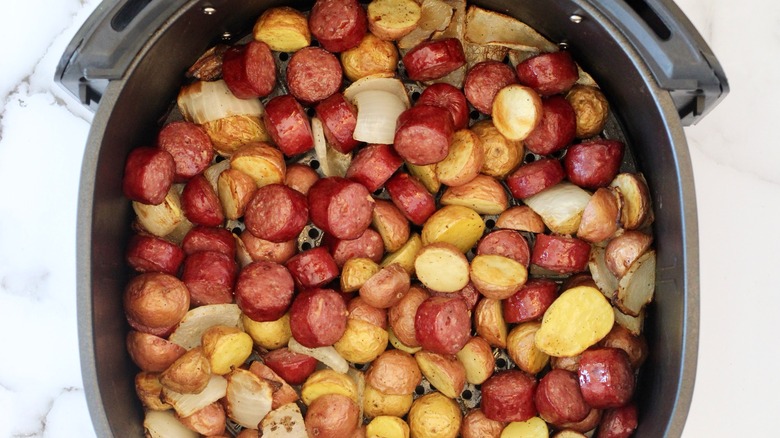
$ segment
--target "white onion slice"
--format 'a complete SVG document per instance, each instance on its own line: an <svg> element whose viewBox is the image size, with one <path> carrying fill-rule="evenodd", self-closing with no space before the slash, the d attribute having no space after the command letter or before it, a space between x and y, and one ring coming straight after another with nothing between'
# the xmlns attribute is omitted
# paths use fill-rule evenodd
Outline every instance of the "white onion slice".
<svg viewBox="0 0 780 438"><path fill-rule="evenodd" d="M386 77L375 75L371 75L362 78L352 83L349 87L344 90L344 98L356 105L356 96L363 92L371 90L378 91L382 91L393 94L401 101L405 108L409 108L411 105L406 89L403 84L399 79Z"/></svg>
<svg viewBox="0 0 780 438"><path fill-rule="evenodd" d="M144 427L148 436L152 438L196 438L200 435L186 427L178 420L172 411L162 411L148 410L145 414L144 423Z"/></svg>
<svg viewBox="0 0 780 438"><path fill-rule="evenodd" d="M349 363L331 346L313 348L305 347L293 338L290 338L288 345L289 350L300 354L304 354L314 358L335 371L342 373L347 373L349 370Z"/></svg>
<svg viewBox="0 0 780 438"><path fill-rule="evenodd" d="M257 428L262 419L271 411L272 405L273 390L269 382L259 377L250 371L243 369L234 369L227 377L228 384L225 399L226 415L238 424L244 427L253 429Z"/></svg>
<svg viewBox="0 0 780 438"><path fill-rule="evenodd" d="M177 98L177 103L180 111L186 120L199 124L237 115L247 115L262 116L264 109L259 99L239 99L232 94L223 80L216 81L201 81L182 87Z"/></svg>
<svg viewBox="0 0 780 438"><path fill-rule="evenodd" d="M358 109L356 127L353 134L354 139L362 142L380 144L392 144L394 140L397 120L399 115L408 108L396 95L386 91L374 90L367 90L359 92L355 97L354 102Z"/></svg>
<svg viewBox="0 0 780 438"><path fill-rule="evenodd" d="M335 176L344 177L351 162L352 154L344 154L337 151L328 144L324 132L324 128L321 121L317 117L313 117L311 123L315 153L320 164L320 168L322 172L326 177Z"/></svg>
<svg viewBox="0 0 780 438"><path fill-rule="evenodd" d="M228 382L224 377L217 375L211 375L210 379L205 389L199 393L193 394L183 394L163 387L163 400L175 408L176 413L183 417L189 416L201 409L223 398L227 393L227 388Z"/></svg>
<svg viewBox="0 0 780 438"><path fill-rule="evenodd" d="M240 327L240 321L241 311L237 304L213 304L196 307L188 311L185 315L169 338L170 342L179 345L187 350L200 346L202 334L209 328L217 325L221 325L233 327Z"/></svg>

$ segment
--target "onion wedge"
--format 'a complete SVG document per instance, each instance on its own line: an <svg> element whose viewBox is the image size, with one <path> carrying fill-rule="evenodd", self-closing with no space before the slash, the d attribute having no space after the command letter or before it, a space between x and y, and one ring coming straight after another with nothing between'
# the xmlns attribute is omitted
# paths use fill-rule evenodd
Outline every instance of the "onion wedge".
<svg viewBox="0 0 780 438"><path fill-rule="evenodd" d="M188 350L201 345L201 339L202 335L207 329L216 325L222 325L232 327L240 327L240 318L241 312L239 308L236 304L212 304L194 308L187 312L184 317L169 338L170 342L177 344Z"/></svg>
<svg viewBox="0 0 780 438"><path fill-rule="evenodd" d="M201 409L219 400L225 396L227 392L227 381L224 377L217 375L212 375L205 389L199 393L193 394L186 394L180 393L164 388L162 398L165 402L173 406L177 414L183 417L189 416Z"/></svg>
<svg viewBox="0 0 780 438"><path fill-rule="evenodd" d="M163 411L149 410L145 413L144 420L144 428L148 436L152 438L196 438L200 435L186 427L178 420L172 411Z"/></svg>
<svg viewBox="0 0 780 438"><path fill-rule="evenodd" d="M337 151L328 144L324 133L324 129L321 121L317 117L313 117L311 123L315 153L319 161L321 170L325 177L337 176L344 177L351 162L352 154L344 154Z"/></svg>
<svg viewBox="0 0 780 438"><path fill-rule="evenodd" d="M487 45L497 45L519 50L549 52L559 51L557 45L547 39L526 24L512 17L472 5L467 11L466 20L465 40L471 43Z"/></svg>
<svg viewBox="0 0 780 438"><path fill-rule="evenodd" d="M239 99L232 94L223 80L209 82L201 81L182 87L177 98L177 104L180 111L186 120L199 124L205 123L237 115L247 115L262 116L264 109L259 99Z"/></svg>
<svg viewBox="0 0 780 438"><path fill-rule="evenodd" d="M306 347L302 345L293 338L289 340L288 346L289 350L300 354L304 354L313 357L335 371L342 373L347 373L349 370L349 364L332 346L312 348Z"/></svg>

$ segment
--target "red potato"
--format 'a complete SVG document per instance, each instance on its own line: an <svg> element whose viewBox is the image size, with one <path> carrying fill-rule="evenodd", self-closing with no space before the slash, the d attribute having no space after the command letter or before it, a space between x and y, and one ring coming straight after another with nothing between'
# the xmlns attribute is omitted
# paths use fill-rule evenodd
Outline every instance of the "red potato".
<svg viewBox="0 0 780 438"><path fill-rule="evenodd" d="M463 438L500 438L501 433L504 428L504 423L489 419L485 416L481 409L475 408L468 412L464 417L462 421L460 433Z"/></svg>
<svg viewBox="0 0 780 438"><path fill-rule="evenodd" d="M327 438L338 438L351 437L357 430L360 417L360 410L357 404L351 398L341 394L325 394L313 400L307 408L304 422L307 431L310 437Z"/></svg>
<svg viewBox="0 0 780 438"><path fill-rule="evenodd" d="M128 245L125 257L128 264L133 269L138 272L160 272L173 275L176 275L184 259L184 251L177 245L173 243L155 236L142 234L136 234L131 239Z"/></svg>
<svg viewBox="0 0 780 438"><path fill-rule="evenodd" d="M409 79L419 81L423 81L434 80L442 77L464 65L466 61L465 56L461 42L455 38L446 38L438 40L422 42L410 50L404 55L402 60Z"/></svg>
<svg viewBox="0 0 780 438"><path fill-rule="evenodd" d="M210 138L204 128L194 123L185 121L177 121L166 124L159 132L157 138L157 147L171 154L175 164L174 181L183 182L204 171L211 163L214 156L213 146Z"/></svg>
<svg viewBox="0 0 780 438"><path fill-rule="evenodd" d="M285 156L289 157L304 153L312 149L314 145L314 141L309 119L301 105L292 95L278 95L266 103L263 119L264 124L270 136Z"/></svg>
<svg viewBox="0 0 780 438"><path fill-rule="evenodd" d="M171 154L162 149L149 147L139 147L132 150L125 161L124 176L122 182L123 195L132 201L136 201L144 204L155 205L161 204L164 200L173 183L175 171L175 163Z"/></svg>
<svg viewBox="0 0 780 438"><path fill-rule="evenodd" d="M282 317L290 306L294 292L294 280L288 270L283 266L276 263L264 261L258 261L249 264L242 269L237 278L235 290L235 300L242 312L252 320L261 322L270 321L275 321Z"/></svg>
<svg viewBox="0 0 780 438"><path fill-rule="evenodd" d="M188 220L194 224L212 227L220 226L224 222L225 217L219 197L206 177L201 174L190 179L184 187L180 198L183 211Z"/></svg>
<svg viewBox="0 0 780 438"><path fill-rule="evenodd" d="M184 237L182 243L182 249L187 256L199 251L216 251L221 252L233 258L236 254L236 243L235 238L231 232L224 228L196 226L191 229Z"/></svg>
<svg viewBox="0 0 780 438"><path fill-rule="evenodd" d="M253 261L268 261L280 264L286 263L290 258L296 254L297 250L297 240L293 239L283 242L273 242L254 236L250 231L246 230L241 233L240 237L248 254Z"/></svg>
<svg viewBox="0 0 780 438"><path fill-rule="evenodd" d="M526 205L520 205L509 208L500 214L495 223L496 228L510 229L518 231L524 231L532 233L543 233L545 230L545 225L541 217L529 207Z"/></svg>
<svg viewBox="0 0 780 438"><path fill-rule="evenodd" d="M601 421L603 411L599 409L591 409L588 415L581 421L556 425L561 430L565 429L570 430L584 434L595 429Z"/></svg>
<svg viewBox="0 0 780 438"><path fill-rule="evenodd" d="M393 395L408 395L414 393L417 386L421 383L422 377L421 371L415 359L411 354L398 350L386 350L373 361L365 376L366 380L366 384L384 394Z"/></svg>
<svg viewBox="0 0 780 438"><path fill-rule="evenodd" d="M487 234L482 238L477 246L476 255L500 255L514 260L528 267L530 262L530 250L527 242L523 235L513 230L506 229L502 230L496 230Z"/></svg>
<svg viewBox="0 0 780 438"><path fill-rule="evenodd" d="M384 246L381 235L376 231L368 227L358 238L349 240L341 239L336 238L328 234L323 237L323 243L329 250L338 267L343 267L347 260L355 258L367 258L379 264L384 254Z"/></svg>
<svg viewBox="0 0 780 438"><path fill-rule="evenodd" d="M181 278L190 292L192 305L227 304L233 302L233 293L238 267L234 259L221 252L213 251L201 251L189 255L184 262Z"/></svg>
<svg viewBox="0 0 780 438"><path fill-rule="evenodd" d="M367 188L369 192L374 192L382 187L385 183L403 164L403 160L395 151L391 145L377 144L371 144L358 151L352 160L346 172L345 177L362 184Z"/></svg>
<svg viewBox="0 0 780 438"><path fill-rule="evenodd" d="M425 165L437 163L445 159L448 153L452 136L455 132L453 120L448 110L432 105L417 105L404 111L398 117L393 145L397 153L406 161L414 165Z"/></svg>
<svg viewBox="0 0 780 438"><path fill-rule="evenodd" d="M558 286L554 281L547 279L537 278L535 279L529 279L519 291L503 301L503 312L504 318L507 323L519 323L541 319L547 309L558 296Z"/></svg>
<svg viewBox="0 0 780 438"><path fill-rule="evenodd" d="M163 337L171 333L190 308L190 294L185 284L174 276L162 273L143 273L131 279L124 292L123 302L126 318L131 327L137 331Z"/></svg>
<svg viewBox="0 0 780 438"><path fill-rule="evenodd" d="M365 232L371 222L374 204L373 199L367 189L361 184L339 177L327 177L319 180L310 188L308 195L308 203L312 223L327 233L339 239L355 239Z"/></svg>
<svg viewBox="0 0 780 438"><path fill-rule="evenodd" d="M342 93L337 92L318 103L315 109L318 118L322 121L324 133L328 143L337 151L345 154L349 153L361 143L354 139L353 135L357 122L357 109L349 102L344 97Z"/></svg>
<svg viewBox="0 0 780 438"><path fill-rule="evenodd" d="M287 66L286 77L289 92L297 99L305 104L312 104L323 100L337 92L341 86L343 73L340 61L331 53L321 48L310 46L296 51L290 58Z"/></svg>
<svg viewBox="0 0 780 438"><path fill-rule="evenodd" d="M607 410L603 413L595 438L629 438L638 427L638 412L635 404L630 403L621 407Z"/></svg>
<svg viewBox="0 0 780 438"><path fill-rule="evenodd" d="M298 163L288 165L284 183L289 187L307 196L309 188L319 179L319 176L315 170L306 165Z"/></svg>
<svg viewBox="0 0 780 438"><path fill-rule="evenodd" d="M309 16L309 28L311 33L319 42L324 49L334 53L342 52L358 46L369 28L365 10L356 0L317 0L314 5Z"/></svg>
<svg viewBox="0 0 780 438"><path fill-rule="evenodd" d="M601 409L621 407L630 401L635 389L635 379L629 358L624 349L603 347L590 349L583 352L579 364L578 372L581 391L586 403L594 408Z"/></svg>
<svg viewBox="0 0 780 438"><path fill-rule="evenodd" d="M313 348L332 345L340 339L346 330L347 320L347 312L344 300L339 293L329 289L310 289L301 292L296 296L290 308L290 323L292 336L303 346Z"/></svg>
<svg viewBox="0 0 780 438"><path fill-rule="evenodd" d="M643 335L635 335L627 329L619 324L615 324L609 333L600 341L598 345L604 347L619 348L627 353L631 365L634 370L638 370L640 366L644 363L649 353L648 345L646 340Z"/></svg>
<svg viewBox="0 0 780 438"><path fill-rule="evenodd" d="M454 125L454 130L464 129L468 126L469 118L469 112L468 103L466 97L461 90L454 86L446 83L435 83L425 88L417 100L415 105L430 105L440 107L449 111Z"/></svg>
<svg viewBox="0 0 780 438"><path fill-rule="evenodd" d="M406 295L388 309L388 323L396 337L405 345L412 347L417 347L420 345L417 340L415 328L415 319L417 310L422 303L428 299L430 295L425 288L418 285L412 285Z"/></svg>
<svg viewBox="0 0 780 438"><path fill-rule="evenodd" d="M548 155L561 150L567 146L574 140L576 132L576 115L570 103L563 96L552 96L542 99L542 114L540 122L537 126L526 138L524 142L525 147L531 152L542 155Z"/></svg>
<svg viewBox="0 0 780 438"><path fill-rule="evenodd" d="M553 369L540 379L534 398L536 407L540 417L549 423L556 425L581 421L588 415L591 409L584 399L580 390L577 375L571 372L561 369Z"/></svg>
<svg viewBox="0 0 780 438"><path fill-rule="evenodd" d="M433 196L427 191L422 183L414 177L406 173L396 173L386 184L386 188L392 201L404 215L408 219L413 223L417 225L422 225L436 210L436 202Z"/></svg>
<svg viewBox="0 0 780 438"><path fill-rule="evenodd" d="M382 328L386 330L388 325L387 310L382 308L378 308L371 305L359 295L351 299L347 305L348 319L354 319L366 322Z"/></svg>
<svg viewBox="0 0 780 438"><path fill-rule="evenodd" d="M384 248L387 252L394 252L398 250L409 240L410 232L410 228L408 220L400 210L390 201L377 199L375 203L375 207L372 214L372 224L379 233L383 242Z"/></svg>
<svg viewBox="0 0 780 438"><path fill-rule="evenodd" d="M606 265L610 272L618 278L623 277L634 262L642 256L651 246L653 239L651 235L643 233L639 231L629 230L611 240L606 246L604 254Z"/></svg>
<svg viewBox="0 0 780 438"><path fill-rule="evenodd" d="M481 390L482 394L481 408L486 417L492 420L503 422L525 421L535 416L537 412L534 402L534 396L536 391L537 383L534 378L519 370L507 370L495 374L482 384Z"/></svg>
<svg viewBox="0 0 780 438"><path fill-rule="evenodd" d="M214 402L188 416L184 417L179 416L178 419L185 427L204 436L212 436L224 432L226 424L226 414L223 405L217 402Z"/></svg>
<svg viewBox="0 0 780 438"><path fill-rule="evenodd" d="M568 180L581 187L591 189L608 186L618 173L622 162L625 147L623 143L617 140L600 139L581 143L569 147L566 156L562 159Z"/></svg>
<svg viewBox="0 0 780 438"><path fill-rule="evenodd" d="M518 78L520 83L530 87L541 95L546 96L562 93L568 90L575 84L579 77L577 66L569 52L564 51L544 53L527 59L517 65L516 69Z"/></svg>
<svg viewBox="0 0 780 438"><path fill-rule="evenodd" d="M570 274L584 271L587 268L590 255L590 244L578 238L555 235L537 234L536 240L531 257L531 263L542 268L552 271L564 274Z"/></svg>
<svg viewBox="0 0 780 438"><path fill-rule="evenodd" d="M566 175L560 161L550 158L543 158L536 161L526 164L520 166L506 178L506 184L514 198L524 199L532 196L544 190L557 184L563 180Z"/></svg>
<svg viewBox="0 0 780 438"><path fill-rule="evenodd" d="M151 334L131 330L128 334L126 340L126 344L127 350L133 362L143 371L156 373L160 373L169 367L172 363L186 352L184 348L165 339Z"/></svg>
<svg viewBox="0 0 780 438"><path fill-rule="evenodd" d="M297 285L304 288L317 287L325 285L337 277L340 272L335 260L325 247L317 247L299 253L288 260L285 265L292 275Z"/></svg>
<svg viewBox="0 0 780 438"><path fill-rule="evenodd" d="M480 293L470 280L469 283L463 288L455 292L448 292L430 291L431 296L456 297L462 299L466 304L469 311L473 311L481 295Z"/></svg>
<svg viewBox="0 0 780 438"><path fill-rule="evenodd" d="M620 214L622 197L617 190L611 188L599 187L593 194L584 209L576 235L583 240L594 243L601 242L616 234L620 227Z"/></svg>
<svg viewBox="0 0 780 438"><path fill-rule="evenodd" d="M466 97L471 104L480 112L488 115L492 114L492 107L494 98L500 89L510 84L517 83L517 78L515 72L511 66L498 61L489 60L478 63L471 67L466 75L463 88Z"/></svg>
<svg viewBox="0 0 780 438"><path fill-rule="evenodd" d="M274 58L270 48L266 43L259 41L252 41L243 45L235 45L227 49L222 57L222 76L231 93L240 99L246 99L264 97L272 92L276 84L276 70Z"/></svg>
<svg viewBox="0 0 780 438"><path fill-rule="evenodd" d="M277 243L285 242L296 238L308 223L309 213L306 197L294 190L282 184L272 184L257 189L247 206L244 218L246 229L257 237Z"/></svg>
<svg viewBox="0 0 780 438"><path fill-rule="evenodd" d="M360 296L370 305L382 309L388 308L396 304L408 291L410 287L410 277L407 271L399 264L393 263L383 268L378 272L372 276L360 287L359 292Z"/></svg>
<svg viewBox="0 0 780 438"><path fill-rule="evenodd" d="M291 385L301 385L315 370L318 363L317 359L310 356L290 351L286 346L269 352L263 356L263 362L286 382Z"/></svg>
<svg viewBox="0 0 780 438"><path fill-rule="evenodd" d="M458 298L438 297L431 297L420 304L415 315L415 337L422 348L431 352L447 355L455 354L467 343L470 337L471 323L468 309L464 301Z"/></svg>

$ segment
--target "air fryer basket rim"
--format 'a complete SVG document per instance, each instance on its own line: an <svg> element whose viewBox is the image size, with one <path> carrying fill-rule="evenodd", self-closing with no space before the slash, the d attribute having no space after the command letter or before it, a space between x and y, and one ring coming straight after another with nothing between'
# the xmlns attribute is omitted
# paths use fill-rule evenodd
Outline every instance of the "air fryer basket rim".
<svg viewBox="0 0 780 438"><path fill-rule="evenodd" d="M98 338L106 335L104 309L96 309L93 294L103 286L99 278L95 278L94 264L102 261L92 255L96 240L113 237L94 234L107 211L124 209L116 206L125 200L115 198L114 203L96 202L98 191L105 190L98 182L98 173L107 171L101 168L101 153L112 138L106 131L118 121L115 109L127 96L127 86L134 75L138 75L143 60L176 21L199 7L199 2L192 1L169 21L164 27L152 35L123 78L110 82L93 121L83 161L79 197L79 217L77 235L77 260L79 331L82 372L90 413L98 436L127 436L126 431L137 430L141 427L137 417L118 419L113 411L116 407L105 404L112 398L108 394L115 389L116 382L106 382L102 375L106 371L98 368ZM679 209L671 212L667 209L663 213L680 220L682 248L675 260L683 266L682 278L672 278L673 287L681 288L685 293L683 300L680 353L680 362L671 366L679 366L679 377L674 386L676 391L670 417L662 428L665 436L674 437L682 434L693 392L698 346L699 291L697 221L692 169L685 136L674 104L668 92L660 88L653 80L643 62L622 34L594 9L582 0L570 0L571 5L598 22L608 36L621 46L627 57L638 71L655 106L656 113L666 130L658 136L673 149L674 162L665 164L673 169L678 183ZM666 205L657 198L655 208L660 210ZM485 1L473 3L490 5L497 2ZM508 6L497 10L512 10L511 1ZM641 421L651 421L640 414ZM116 264L115 269L125 269ZM121 320L113 324L125 324ZM665 231L656 229L656 234ZM272 5L283 3L268 2Z"/></svg>

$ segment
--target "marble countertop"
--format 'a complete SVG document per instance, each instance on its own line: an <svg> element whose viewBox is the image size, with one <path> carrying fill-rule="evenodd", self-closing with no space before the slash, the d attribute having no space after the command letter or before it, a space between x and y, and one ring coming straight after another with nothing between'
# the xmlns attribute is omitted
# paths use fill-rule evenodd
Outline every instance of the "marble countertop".
<svg viewBox="0 0 780 438"><path fill-rule="evenodd" d="M702 123L686 129L695 177L699 219L701 302L699 358L693 400L684 434L686 438L709 436L769 436L777 432L771 420L777 415L780 375L774 370L760 367L780 361L780 345L776 332L780 295L771 273L777 269L779 240L776 228L780 211L780 149L771 131L780 113L773 105L780 100L780 88L776 83L780 66L780 3L773 0L748 0L737 5L733 0L677 0L726 68L732 93ZM0 39L3 43L0 73L0 327L0 437L94 437L86 405L79 365L76 316L75 240L76 204L81 160L92 116L52 81L55 68L69 40L99 2L95 0L31 0L15 3L0 15Z"/></svg>

